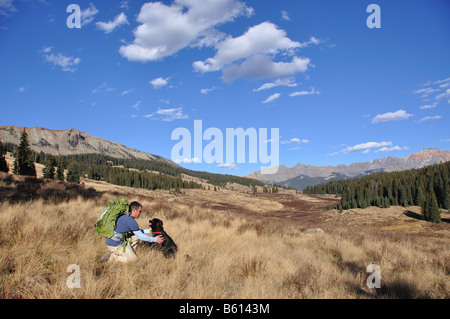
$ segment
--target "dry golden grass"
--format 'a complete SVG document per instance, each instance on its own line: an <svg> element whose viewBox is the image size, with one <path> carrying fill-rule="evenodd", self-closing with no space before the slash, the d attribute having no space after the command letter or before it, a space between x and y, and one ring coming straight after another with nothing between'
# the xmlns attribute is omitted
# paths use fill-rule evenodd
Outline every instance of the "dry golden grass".
<svg viewBox="0 0 450 319"><path fill-rule="evenodd" d="M447 248L449 230L448 223L433 225L411 218L420 225L420 231L409 232L403 225L409 217L399 212L401 208L386 211L387 222L383 224L382 211L373 213L352 211L342 214L332 211L311 210L312 216L302 215L295 203L311 205L311 196L302 202L303 195L255 196L223 190L219 192L194 190L176 196L163 191L155 192L110 186L85 180L87 186L96 187L105 193L87 200L81 197L51 202L40 199L12 204L5 201L0 205L0 298L228 298L432 298L448 298L450 263L450 256ZM142 247L137 248L138 261L127 264L100 263L99 259L106 251L103 238L95 236L93 225L105 204L120 194L142 202L144 214L137 220L142 228L147 228L148 219L155 217L163 220L166 230L178 245L179 251L175 259L165 259L162 254ZM367 274L366 269L372 263L381 267L382 289L369 289L366 284ZM66 271L70 264L79 265L81 273L81 288L68 288L66 282L71 273ZM304 228L312 226L322 227L326 233L306 233Z"/></svg>

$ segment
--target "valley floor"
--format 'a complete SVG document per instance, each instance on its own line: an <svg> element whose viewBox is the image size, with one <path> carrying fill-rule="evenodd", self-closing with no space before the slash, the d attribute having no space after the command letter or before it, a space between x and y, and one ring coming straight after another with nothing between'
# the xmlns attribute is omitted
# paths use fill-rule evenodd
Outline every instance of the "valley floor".
<svg viewBox="0 0 450 319"><path fill-rule="evenodd" d="M207 298L247 299L344 298L448 298L450 286L450 254L448 248L450 233L449 212L443 213L441 224L433 224L420 220L420 207L402 207L357 209L342 212L325 209L327 205L334 205L340 201L333 195L307 195L288 192L277 194L251 194L223 189L219 190L186 190L184 194L173 195L167 191L149 191L111 185L101 182L84 180L84 186L49 181L33 182L22 177L2 174L0 178L0 298L178 298L186 299ZM148 220L155 217L163 220L166 230L178 245L179 251L175 259L165 259L160 253L137 247L138 262L127 264L100 263L99 259L106 251L103 238L95 236L93 225L106 203L118 196L126 196L129 201L137 200L143 204L143 214L137 221L142 228L147 228ZM368 265L377 265L381 272L381 288L368 288L367 280L372 273L367 271ZM80 268L80 288L69 288L67 284L73 265ZM24 196L28 192L37 196Z"/></svg>

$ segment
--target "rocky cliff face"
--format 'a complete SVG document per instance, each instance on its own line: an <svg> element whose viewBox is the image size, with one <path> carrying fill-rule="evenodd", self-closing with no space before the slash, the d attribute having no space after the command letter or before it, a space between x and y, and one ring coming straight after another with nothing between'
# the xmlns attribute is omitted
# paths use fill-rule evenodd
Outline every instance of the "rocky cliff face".
<svg viewBox="0 0 450 319"><path fill-rule="evenodd" d="M92 136L85 132L81 132L74 128L66 130L51 130L39 127L24 128L28 135L31 148L35 151L42 152L54 155L64 155L94 153L101 154L119 158L130 158L162 161L174 165L178 165L170 160L159 156L132 149L118 143ZM24 127L10 126L0 126L0 141L12 143L18 145L20 142L20 138Z"/></svg>

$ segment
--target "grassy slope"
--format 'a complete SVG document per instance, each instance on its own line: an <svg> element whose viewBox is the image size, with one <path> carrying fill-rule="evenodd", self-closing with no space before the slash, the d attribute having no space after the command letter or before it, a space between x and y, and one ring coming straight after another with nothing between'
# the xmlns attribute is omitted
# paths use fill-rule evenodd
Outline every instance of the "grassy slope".
<svg viewBox="0 0 450 319"><path fill-rule="evenodd" d="M81 191L85 197L77 196L74 189L60 184L44 183L46 189L59 191L46 201L39 199L18 203L8 203L3 194L16 191L24 178L1 174L0 187L4 201L0 206L0 298L288 298L448 298L450 262L448 247L450 230L447 213L443 216L445 221L437 226L417 219L418 208L392 207L388 209L350 210L341 215L336 211L325 211L323 207L336 200L331 196L315 196L288 194L268 194L255 196L226 190L219 191L187 190L185 195L174 195L164 191L147 191L109 185L97 182L85 181L86 185L102 192ZM179 253L174 260L167 260L161 254L138 247L139 261L129 264L101 264L98 260L106 250L100 237L95 245L93 223L106 203L120 194L144 204L144 214L137 222L145 229L149 218L156 217L163 219L167 231L179 246ZM366 287L367 266L374 263L381 267L382 288L377 290ZM78 264L81 270L81 289L69 289L66 285L69 264ZM321 227L326 233L320 234L304 232L308 227Z"/></svg>

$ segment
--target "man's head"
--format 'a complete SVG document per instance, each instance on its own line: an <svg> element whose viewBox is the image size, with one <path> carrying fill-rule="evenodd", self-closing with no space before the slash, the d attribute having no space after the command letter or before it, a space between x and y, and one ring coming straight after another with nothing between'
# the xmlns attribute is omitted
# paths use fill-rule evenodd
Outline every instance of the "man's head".
<svg viewBox="0 0 450 319"><path fill-rule="evenodd" d="M130 211L130 215L134 218L138 218L140 215L142 211L142 206L139 202L133 201L135 202L130 203L129 209Z"/></svg>

